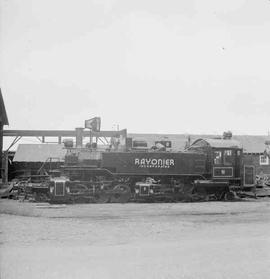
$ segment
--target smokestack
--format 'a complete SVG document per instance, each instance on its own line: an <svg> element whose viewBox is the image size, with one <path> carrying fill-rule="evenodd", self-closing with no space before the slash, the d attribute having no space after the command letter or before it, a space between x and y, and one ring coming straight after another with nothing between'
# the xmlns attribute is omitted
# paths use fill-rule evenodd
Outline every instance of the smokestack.
<svg viewBox="0 0 270 279"><path fill-rule="evenodd" d="M76 131L76 147L82 147L83 145L83 134L84 128L77 128L75 129Z"/></svg>
<svg viewBox="0 0 270 279"><path fill-rule="evenodd" d="M226 131L228 132L224 132L223 135L223 139L228 140L230 140L232 137L232 132L230 131Z"/></svg>

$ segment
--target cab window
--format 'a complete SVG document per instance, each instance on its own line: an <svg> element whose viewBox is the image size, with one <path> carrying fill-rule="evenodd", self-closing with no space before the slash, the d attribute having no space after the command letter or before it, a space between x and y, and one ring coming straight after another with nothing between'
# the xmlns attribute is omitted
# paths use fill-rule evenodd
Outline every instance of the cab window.
<svg viewBox="0 0 270 279"><path fill-rule="evenodd" d="M233 154L232 150L224 150L224 165L232 165L233 163Z"/></svg>
<svg viewBox="0 0 270 279"><path fill-rule="evenodd" d="M222 164L222 152L220 151L214 151L214 163L215 165L219 165Z"/></svg>

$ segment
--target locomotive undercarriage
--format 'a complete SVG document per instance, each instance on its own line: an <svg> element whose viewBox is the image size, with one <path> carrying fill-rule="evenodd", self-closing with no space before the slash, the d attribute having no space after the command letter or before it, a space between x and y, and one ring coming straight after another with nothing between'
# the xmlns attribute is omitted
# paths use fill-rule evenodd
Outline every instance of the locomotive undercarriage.
<svg viewBox="0 0 270 279"><path fill-rule="evenodd" d="M40 183L20 183L16 186L21 194L22 199L30 199L34 201L47 201L51 203L115 203L138 202L187 202L200 201L223 200L234 200L238 198L235 193L240 189L237 181L214 181L205 176L198 175L196 176L170 176L114 175L101 169L82 170L81 168L71 168L69 173L63 173L63 176L57 177L51 177L49 181L42 178ZM23 188L24 184L28 187Z"/></svg>
<svg viewBox="0 0 270 279"><path fill-rule="evenodd" d="M207 180L202 180L201 177L171 177L127 176L116 176L112 177L94 176L89 181L76 180L72 180L64 178L59 178L53 179L50 183L50 202L55 203L60 203L64 202L73 203L115 203L138 202L181 202L204 201L215 200L232 199L236 196L230 190L228 183L222 182L215 182ZM57 187L61 188L61 196L57 191Z"/></svg>

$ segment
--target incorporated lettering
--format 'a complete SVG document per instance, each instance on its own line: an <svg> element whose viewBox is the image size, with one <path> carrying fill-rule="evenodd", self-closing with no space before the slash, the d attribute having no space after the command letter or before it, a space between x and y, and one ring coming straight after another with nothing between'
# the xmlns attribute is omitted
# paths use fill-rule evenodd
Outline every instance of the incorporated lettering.
<svg viewBox="0 0 270 279"><path fill-rule="evenodd" d="M142 168L169 168L175 165L175 160L173 159L151 158L135 158L134 160L134 164L139 167Z"/></svg>

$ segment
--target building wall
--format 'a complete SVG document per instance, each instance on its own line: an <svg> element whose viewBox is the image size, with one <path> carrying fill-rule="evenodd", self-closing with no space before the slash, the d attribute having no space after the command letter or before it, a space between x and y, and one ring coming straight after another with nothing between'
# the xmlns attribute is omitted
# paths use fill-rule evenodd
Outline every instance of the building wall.
<svg viewBox="0 0 270 279"><path fill-rule="evenodd" d="M254 165L255 167L255 173L256 175L263 174L269 174L270 176L270 162L269 157L266 163L268 164L261 164L261 161L260 156L264 156L264 154L262 152L261 154L257 153L255 154L244 154L244 156L243 161L245 165Z"/></svg>
<svg viewBox="0 0 270 279"><path fill-rule="evenodd" d="M3 124L0 118L0 178L2 178L2 162L3 158L2 160L3 145L3 133L2 135L3 129Z"/></svg>

